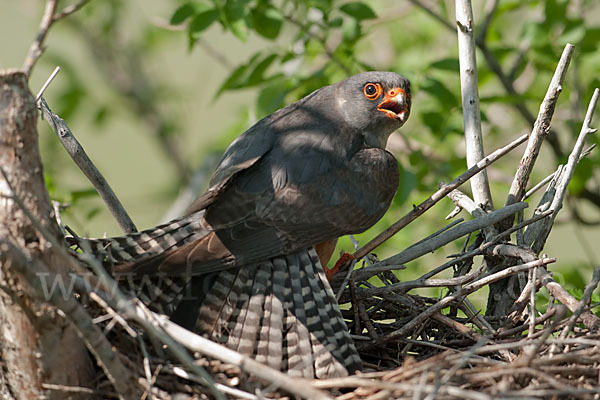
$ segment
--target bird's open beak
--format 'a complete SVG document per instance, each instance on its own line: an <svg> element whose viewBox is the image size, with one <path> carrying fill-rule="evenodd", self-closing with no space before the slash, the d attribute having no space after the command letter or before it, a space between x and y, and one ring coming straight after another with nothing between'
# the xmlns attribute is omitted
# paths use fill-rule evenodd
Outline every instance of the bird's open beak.
<svg viewBox="0 0 600 400"><path fill-rule="evenodd" d="M410 95L407 95L403 89L399 88L394 88L387 92L383 101L377 107L378 110L385 113L389 117L398 120L403 123L408 119L410 106Z"/></svg>

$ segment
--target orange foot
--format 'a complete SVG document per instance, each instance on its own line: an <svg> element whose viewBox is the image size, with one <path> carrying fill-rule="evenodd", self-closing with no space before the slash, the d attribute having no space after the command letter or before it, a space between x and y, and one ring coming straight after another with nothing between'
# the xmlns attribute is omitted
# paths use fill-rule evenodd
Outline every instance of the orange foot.
<svg viewBox="0 0 600 400"><path fill-rule="evenodd" d="M340 257L336 263L332 268L326 270L326 277L330 282L332 278L340 269L343 266L354 259L354 256L350 253L342 252L341 256Z"/></svg>

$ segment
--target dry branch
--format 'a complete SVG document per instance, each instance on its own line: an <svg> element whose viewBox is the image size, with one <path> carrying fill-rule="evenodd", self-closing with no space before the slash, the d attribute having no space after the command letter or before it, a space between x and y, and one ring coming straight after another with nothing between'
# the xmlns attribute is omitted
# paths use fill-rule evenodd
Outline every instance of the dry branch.
<svg viewBox="0 0 600 400"><path fill-rule="evenodd" d="M573 45L567 44L564 49L540 109L526 148L521 160L510 189L506 203L507 205L519 201L523 198L530 175L538 156L541 145L550 130L551 121L558 98L562 90L562 86L574 49Z"/></svg>
<svg viewBox="0 0 600 400"><path fill-rule="evenodd" d="M109 210L125 233L137 232L137 228L127 213L123 206L106 180L93 163L79 142L74 136L64 120L52 112L49 107L43 96L38 103L43 116L54 131L69 155L94 186L96 190L107 206Z"/></svg>
<svg viewBox="0 0 600 400"><path fill-rule="evenodd" d="M354 278L359 281L365 280L372 276L382 272L395 269L400 265L429 253L457 239L470 233L484 228L503 220L528 206L526 203L518 203L514 208L515 204L503 208L470 221L461 224L425 242L421 242L419 246L412 246L400 253L376 264L372 266L366 267L353 273Z"/></svg>
<svg viewBox="0 0 600 400"><path fill-rule="evenodd" d="M511 267L487 276L485 276L480 279L465 286L451 295L444 298L423 312L399 329L387 335L383 340L390 340L397 337L402 337L406 335L419 324L429 317L435 312L440 310L449 305L453 302L493 282L500 280L531 268L542 266L555 262L555 259L549 258L544 258L535 261Z"/></svg>
<svg viewBox="0 0 600 400"><path fill-rule="evenodd" d="M522 135L507 145L495 151L470 168L461 175L448 184L441 188L424 201L418 205L413 207L411 211L387 229L374 238L353 254L354 258L359 259L365 256L391 237L434 205L452 191L457 188L468 180L473 176L527 140L527 135Z"/></svg>
<svg viewBox="0 0 600 400"><path fill-rule="evenodd" d="M481 128L481 117L479 105L478 79L476 59L476 49L474 35L474 25L472 9L470 0L457 0L455 4L458 41L462 104L465 140L465 150L468 168L472 167L484 158L483 141L483 136ZM486 170L484 170L470 178L471 186L475 203L485 209L494 209Z"/></svg>
<svg viewBox="0 0 600 400"><path fill-rule="evenodd" d="M50 273L48 268L35 259L27 258L19 249L9 242L0 240L0 264L8 263L7 267L22 275L35 291L36 296L42 301L46 301L60 309L76 328L80 336L84 341L87 347L99 363L114 387L119 398L125 400L139 399L140 393L139 388L132 384L135 380L130 369L125 366L120 358L115 356L112 345L106 338L101 330L92 321L87 311L72 296L64 297L60 291L50 290L43 285L62 279L69 281L67 276L60 276Z"/></svg>

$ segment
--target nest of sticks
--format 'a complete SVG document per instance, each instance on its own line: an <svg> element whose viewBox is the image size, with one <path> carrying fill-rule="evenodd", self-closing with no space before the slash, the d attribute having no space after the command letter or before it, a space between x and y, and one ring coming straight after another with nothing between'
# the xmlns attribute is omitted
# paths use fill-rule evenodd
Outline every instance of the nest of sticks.
<svg viewBox="0 0 600 400"><path fill-rule="evenodd" d="M409 294L402 287L441 285L443 280L420 279L412 282L399 282L393 273L382 273L379 277L384 285L372 286L373 279L357 282L352 279L345 285L340 298L343 307L350 305L344 312L364 364L364 372L348 377L323 380L290 379L282 382L278 371L261 371L258 378L254 366L244 357L210 357L214 352L190 332L178 330L134 300L137 318L126 318L131 311L113 309L93 292L87 302L90 314L96 315L95 322L105 327L108 338L144 393L142 398L165 399L213 399L215 395L210 388L218 391L226 398L258 399L269 398L327 398L344 399L435 398L474 399L509 398L600 398L600 320L591 310L589 302L600 278L600 268L596 269L580 300L575 300L553 279L544 266L552 259L539 259L493 273L487 273L458 289L452 277L442 289L446 296L434 298ZM474 312L466 295L503 280L516 282L526 268L525 289L508 316L486 317ZM187 362L173 355L163 344L168 343L162 335L169 335L175 342L191 344L188 348L196 350ZM552 295L543 313L534 312L541 287ZM105 376L94 391L106 397L117 397ZM150 326L160 327L162 333L150 332L140 318Z"/></svg>
<svg viewBox="0 0 600 400"><path fill-rule="evenodd" d="M579 299L553 279L549 266L555 259L540 255L566 194L568 184L579 160L592 150L584 148L585 137L596 131L589 126L599 95L597 88L591 101L579 136L566 165L559 165L555 172L529 190L525 188L550 121L573 48L566 46L532 132L517 139L487 156L449 184L441 184L439 190L380 235L348 257L330 281L363 361L364 372L344 378L313 380L292 378L190 332L147 309L140 301L127 299L118 292L110 301L89 290L81 296L96 325L103 326L113 350L126 368L119 367L122 374L137 383L143 399L278 398L338 399L343 400L403 398L419 399L564 398L600 399L600 322L591 299L600 279L599 266ZM529 144L522 157L505 206L494 211L483 208L457 189L460 185L526 140ZM465 210L475 217L469 221L458 220L392 257L381 261L372 258L371 251L446 196L456 204L456 211ZM393 271L404 268L404 264L467 236L462 252L413 281L401 281ZM119 397L117 379L105 373L94 392L107 397ZM484 316L470 301L468 296L483 290L489 292ZM526 218L527 200L541 188L545 189L532 213ZM89 263L103 282L112 281L91 257ZM419 288L438 288L440 295L435 297L419 295ZM450 278L436 277L444 271L453 271ZM98 350L98 360L111 359ZM103 371L111 371L111 366L103 361Z"/></svg>

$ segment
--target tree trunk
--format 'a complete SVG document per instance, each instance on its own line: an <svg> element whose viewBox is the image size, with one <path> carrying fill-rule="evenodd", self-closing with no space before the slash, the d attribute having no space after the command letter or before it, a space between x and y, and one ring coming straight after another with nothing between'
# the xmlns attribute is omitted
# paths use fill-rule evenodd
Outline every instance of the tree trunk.
<svg viewBox="0 0 600 400"><path fill-rule="evenodd" d="M51 307L37 300L32 296L28 283L11 270L11 259L3 258L5 262L0 262L0 384L0 398L5 399L47 399L82 398L81 396L62 391L48 390L42 384L89 387L93 374L93 366L83 342L78 338L73 327ZM54 237L60 239L61 233L56 223L44 181L38 146L37 121L37 111L34 98L28 88L26 76L21 71L0 71L0 166L6 174L6 178L0 174L0 238L12 242L31 258L38 259L55 272L62 272L58 263L53 263L55 251L15 200L15 196L21 200L26 208ZM9 182L15 192L10 189Z"/></svg>

